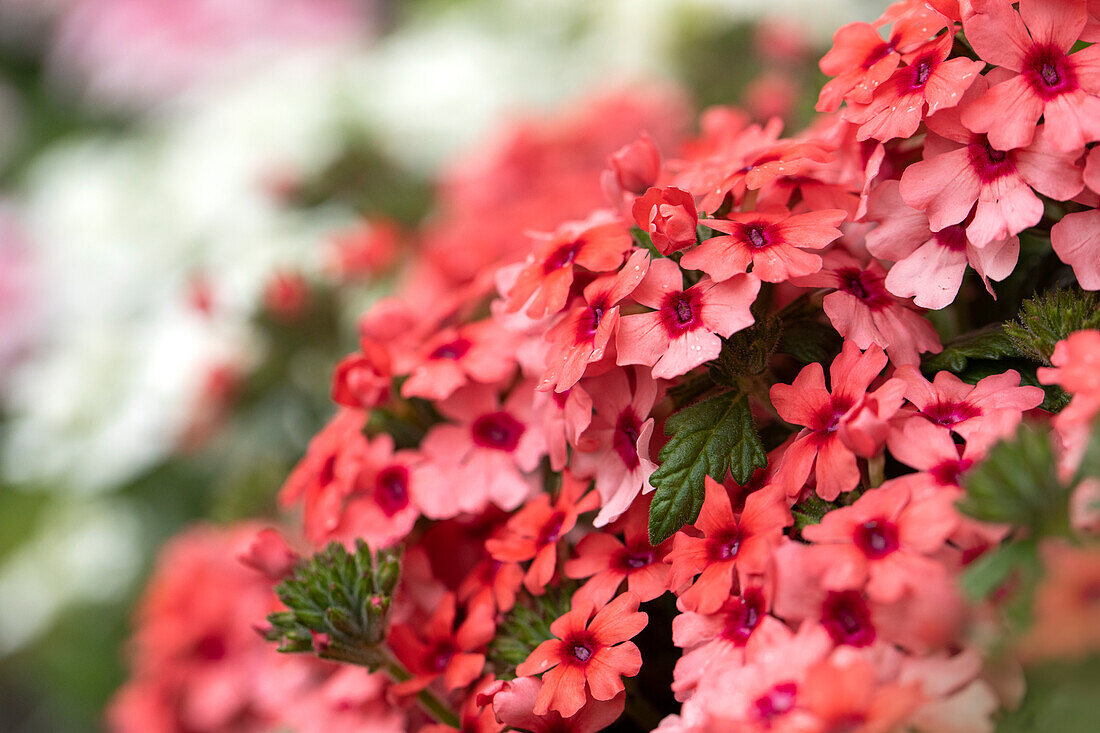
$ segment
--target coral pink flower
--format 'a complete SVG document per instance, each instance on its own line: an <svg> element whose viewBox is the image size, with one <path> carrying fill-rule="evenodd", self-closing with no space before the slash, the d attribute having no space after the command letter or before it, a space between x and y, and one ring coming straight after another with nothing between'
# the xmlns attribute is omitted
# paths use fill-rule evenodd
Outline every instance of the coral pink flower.
<svg viewBox="0 0 1100 733"><path fill-rule="evenodd" d="M878 489L869 490L853 504L827 513L820 524L805 527L802 536L828 550L830 568L823 577L823 585L830 590L860 589L865 585L870 599L883 602L897 601L908 589L919 589L921 585L941 577L945 571L944 566L929 556L941 549L956 525L957 519L950 495L940 494L913 501L907 488L889 482Z"/></svg>
<svg viewBox="0 0 1100 733"><path fill-rule="evenodd" d="M755 212L727 215L725 219L711 219L703 222L709 227L727 235L708 239L682 257L681 263L684 268L701 270L717 281L725 281L750 269L753 275L763 281L777 283L796 277L816 273L821 267L821 257L803 250L823 248L841 235L838 225L846 218L846 212L839 210L826 210L794 215L785 210L775 212Z"/></svg>
<svg viewBox="0 0 1100 733"><path fill-rule="evenodd" d="M887 359L881 348L873 346L862 354L854 341L846 341L841 352L830 366L832 393L826 388L823 369L820 364L812 363L804 367L791 385L779 384L771 386L770 397L780 417L791 424L804 426L784 454L776 470L775 481L789 496L798 495L811 473L816 476L816 493L829 502L859 483L859 471L855 452L844 442L844 428L855 421L868 398L867 389L886 365ZM903 384L892 378L871 394L887 408L882 418L886 418L900 407ZM881 424L875 441L880 445L886 438L886 425Z"/></svg>
<svg viewBox="0 0 1100 733"><path fill-rule="evenodd" d="M624 146L611 155L608 160L609 167L601 175L601 182L605 191L610 194L613 200L619 199L623 193L639 196L652 186L656 185L661 167L660 153L651 138L644 131L637 140Z"/></svg>
<svg viewBox="0 0 1100 733"><path fill-rule="evenodd" d="M768 614L768 604L762 590L756 586L743 590L740 596L730 597L714 614L703 614L688 611L675 616L672 626L674 644L686 650L674 667L672 688L678 700L685 700L706 675L729 665L738 665L744 663L747 645L753 644L757 650L766 649L788 632L783 623Z"/></svg>
<svg viewBox="0 0 1100 733"><path fill-rule="evenodd" d="M662 254L667 255L695 244L698 219L694 198L687 192L675 187L667 188L651 188L633 203L632 212L635 222L649 234L654 245Z"/></svg>
<svg viewBox="0 0 1100 733"><path fill-rule="evenodd" d="M555 710L549 710L541 715L536 715L533 711L544 684L542 680L534 677L519 677L511 681L496 681L478 698L481 704L489 705L499 722L512 728L537 733L595 733L611 725L622 713L625 707L625 691L606 701L588 698L579 712L565 718Z"/></svg>
<svg viewBox="0 0 1100 733"><path fill-rule="evenodd" d="M238 559L246 565L262 573L272 580L280 580L289 575L299 560L298 554L292 550L283 537L276 529L266 528L256 534L246 552L239 554Z"/></svg>
<svg viewBox="0 0 1100 733"><path fill-rule="evenodd" d="M1073 399L1054 419L1053 424L1062 440L1065 452L1061 460L1063 471L1069 473L1075 471L1084 453L1093 424L1100 411L1100 330L1082 330L1074 333L1056 344L1050 360L1054 368L1040 367L1037 371L1038 380L1044 384L1058 384L1073 395Z"/></svg>
<svg viewBox="0 0 1100 733"><path fill-rule="evenodd" d="M581 436L591 424L593 409L592 398L583 386L576 385L561 392L538 392L534 399L535 410L542 415L542 429L546 436L551 469L560 472L568 463L570 447L578 445Z"/></svg>
<svg viewBox="0 0 1100 733"><path fill-rule="evenodd" d="M600 361L604 356L608 345L615 334L620 320L619 303L636 289L649 270L648 254L640 250L633 253L623 268L618 273L598 278L585 287L583 292L584 304L569 309L545 337L552 343L547 356L548 367L538 389L553 389L560 393L572 388L583 375L588 365Z"/></svg>
<svg viewBox="0 0 1100 733"><path fill-rule="evenodd" d="M585 536L576 546L576 556L565 563L564 574L570 578L590 578L573 597L579 601L588 600L600 607L615 595L624 579L630 592L636 594L641 602L651 601L667 591L669 567L665 560L672 544L670 539L656 546L651 546L648 537L648 502L640 501L631 506L623 520L623 541L610 533L593 533Z"/></svg>
<svg viewBox="0 0 1100 733"><path fill-rule="evenodd" d="M599 497L595 492L587 492L590 482L577 479L567 471L562 476L562 483L556 500L551 504L550 494L540 493L509 519L503 537L487 539L486 548L494 559L503 562L521 562L533 560L524 580L527 591L540 596L553 578L559 548L558 543L576 524L579 515L597 508Z"/></svg>
<svg viewBox="0 0 1100 733"><path fill-rule="evenodd" d="M1100 649L1100 594L1096 593L1100 585L1100 553L1094 545L1077 547L1058 539L1043 540L1040 551L1046 573L1036 593L1035 606L1036 619L1023 643L1024 654L1030 659L1048 659L1052 657L1082 658Z"/></svg>
<svg viewBox="0 0 1100 733"><path fill-rule="evenodd" d="M938 33L945 25L944 19L929 8L917 6L895 19L893 31L888 41L883 40L875 26L867 23L853 23L843 26L834 34L832 47L821 60L819 66L824 75L835 77L825 84L820 93L816 108L820 112L835 112L844 99L858 103L867 103L878 86L892 75L900 63L903 54L913 52Z"/></svg>
<svg viewBox="0 0 1100 733"><path fill-rule="evenodd" d="M367 409L375 407L385 402L388 397L392 380L392 368L390 354L387 348L381 343L365 338L361 340L359 352L348 356L341 360L334 370L331 394L333 401L344 407Z"/></svg>
<svg viewBox="0 0 1100 733"><path fill-rule="evenodd" d="M704 536L694 537L682 532L676 535L674 548L668 558L672 565L669 581L670 588L679 588L698 575L691 587L680 594L677 604L680 609L706 614L715 613L729 597L738 577L744 586L748 577L769 572L772 554L783 538L783 528L793 522L784 495L776 489L765 489L753 492L746 498L744 511L737 515L733 512L727 491L722 485L707 477L705 481L705 497L699 516L694 525Z"/></svg>
<svg viewBox="0 0 1100 733"><path fill-rule="evenodd" d="M809 669L799 698L806 711L814 720L818 731L850 731L854 733L883 733L896 730L904 720L923 701L919 686L915 683L882 682L880 670L864 656L844 646L834 652L828 659Z"/></svg>
<svg viewBox="0 0 1100 733"><path fill-rule="evenodd" d="M1079 285L1086 290L1100 290L1100 210L1093 210L1084 212L1067 214L1051 228L1051 244L1059 259L1072 268Z"/></svg>
<svg viewBox="0 0 1100 733"><path fill-rule="evenodd" d="M621 222L608 212L597 212L586 220L569 222L550 235L538 235L540 242L523 267L507 295L508 310L513 312L524 308L528 317L537 318L560 311L565 306L574 277L574 267L578 266L593 272L603 272L615 269L622 264L632 242L629 232Z"/></svg>
<svg viewBox="0 0 1100 733"><path fill-rule="evenodd" d="M401 389L402 396L441 400L446 399L457 389L471 381L490 384L505 380L515 369L511 336L492 321L486 320L455 328L442 329L426 342Z"/></svg>
<svg viewBox="0 0 1100 733"><path fill-rule="evenodd" d="M520 506L536 489L536 478L533 472L546 450L545 436L534 421L531 402L534 391L530 382L520 382L501 406L495 388L475 384L459 389L450 398L437 404L439 411L454 422L434 426L422 441L421 449L428 462L424 467L414 497L426 515L432 518L446 518L461 512L480 512L491 502L508 511Z"/></svg>
<svg viewBox="0 0 1100 733"><path fill-rule="evenodd" d="M894 364L917 364L921 352L937 353L943 349L935 330L909 303L893 296L885 288L885 269L874 259L865 264L841 251L833 251L824 257L825 268L819 273L799 279L796 284L803 286L824 286L836 289L823 298L823 308L833 326L843 338L852 340L862 349L868 349L874 345L884 348Z"/></svg>
<svg viewBox="0 0 1100 733"><path fill-rule="evenodd" d="M883 640L916 653L925 653L957 641L962 630L966 609L955 578L943 573L926 578L925 582L893 601L885 602L869 597L864 589L830 590L822 581L832 569L833 555L826 549L823 553L818 546L788 542L776 551L776 588L773 613L790 624L818 624L835 644L863 649Z"/></svg>
<svg viewBox="0 0 1100 733"><path fill-rule="evenodd" d="M876 88L868 105L850 109L844 117L860 125L856 138L861 141L871 138L884 142L896 138L908 138L916 132L923 118L943 109L956 106L961 100L964 93L985 66L984 62L962 58L947 59L953 43L953 35L949 33L942 36L914 55L907 65L898 70L885 82Z"/></svg>
<svg viewBox="0 0 1100 733"><path fill-rule="evenodd" d="M878 259L894 261L885 280L886 289L898 297L913 297L915 304L924 308L941 309L954 302L968 264L976 270L992 294L989 280L999 281L1004 279L1014 270L1019 254L1019 239L1014 236L977 247L967 238L965 224L950 225L933 234L925 214L906 205L901 197L897 180L885 181L872 192L868 206L868 218L882 223L866 235L866 249Z"/></svg>
<svg viewBox="0 0 1100 733"><path fill-rule="evenodd" d="M600 528L624 513L640 492L653 490L648 479L657 466L650 460L650 444L655 421L649 415L658 398L658 385L640 370L617 370L589 383L595 410L590 428L583 434L579 451L573 455L573 469L581 476L594 476L596 489L600 496L602 507L593 523Z"/></svg>
<svg viewBox="0 0 1100 733"><path fill-rule="evenodd" d="M453 690L467 686L479 677L485 663L484 649L496 632L491 609L487 607L473 607L456 630L456 601L454 593L446 593L426 623L418 626L394 624L388 632L387 640L396 657L413 676L409 679L394 686L394 692L401 695L417 692L441 676L447 690Z"/></svg>
<svg viewBox="0 0 1100 733"><path fill-rule="evenodd" d="M1077 151L1086 143L1100 138L1100 48L1091 46L1075 53L1068 53L1084 29L1087 17L1084 0L1022 0L1017 13L1006 0L973 0L973 13L963 21L968 41L983 60L1016 73L1006 80L994 85L963 113L963 123L973 132L988 133L990 143L995 149L1006 150L1025 147L1031 143L1039 118L1043 117L1053 147L1065 151Z"/></svg>
<svg viewBox="0 0 1100 733"><path fill-rule="evenodd" d="M525 572L518 563L503 563L488 556L474 566L458 588L457 595L459 601L471 607L479 605L487 605L504 614L514 607L517 595L522 585Z"/></svg>
<svg viewBox="0 0 1100 733"><path fill-rule="evenodd" d="M631 296L638 302L656 310L650 312L621 317L616 343L618 365L643 364L652 367L653 378L673 378L717 357L721 349L721 337L727 337L755 322L750 310L760 287L760 281L751 275L739 275L720 283L705 279L684 291L682 272L676 263L668 259L661 259L652 263L648 274Z"/></svg>
<svg viewBox="0 0 1100 733"><path fill-rule="evenodd" d="M923 160L908 166L901 177L900 194L908 205L926 212L933 232L963 222L973 210L973 218L966 227L967 236L975 246L982 247L991 242L1005 239L1037 224L1042 217L1043 205L1033 190L1057 200L1067 200L1077 195L1084 185L1079 164L1080 149L1064 152L1056 146L1054 129L1042 125L1025 144L998 149L982 134L974 134L959 119L987 86L983 76L973 84L959 107L942 111L926 121L931 133L926 140Z"/></svg>
<svg viewBox="0 0 1100 733"><path fill-rule="evenodd" d="M1040 388L1032 386L1020 386L1020 374L1014 370L986 377L974 385L967 384L951 373L944 371L938 372L931 384L912 366L903 366L896 371L895 377L905 383L905 398L916 408L917 414L944 430L954 432L966 439L981 438L984 431L1000 434L996 424L987 424L993 414L1002 410L1010 410L1018 415L1041 404L1045 395ZM907 419L910 413L902 413Z"/></svg>
<svg viewBox="0 0 1100 733"><path fill-rule="evenodd" d="M588 692L596 701L611 701L624 690L621 676L635 676L641 668L642 658L637 646L628 640L638 634L646 625L649 616L638 611L639 599L629 592L616 598L593 615L595 608L587 603L576 607L552 623L550 629L556 638L541 643L515 670L520 677L544 673L533 711L534 715L543 715L552 709L567 718L577 713L585 704Z"/></svg>
<svg viewBox="0 0 1100 733"><path fill-rule="evenodd" d="M326 539L337 539L351 544L355 538L362 538L373 547L384 547L405 538L420 515L420 509L411 498L417 494L416 484L421 480L413 466L420 461L420 454L411 450L395 451L393 437L384 433L360 444L356 454L348 459L357 470L353 484L348 487L349 492L339 499L335 496L327 497L325 503L339 510L338 521L329 525ZM320 538L311 537L318 545Z"/></svg>

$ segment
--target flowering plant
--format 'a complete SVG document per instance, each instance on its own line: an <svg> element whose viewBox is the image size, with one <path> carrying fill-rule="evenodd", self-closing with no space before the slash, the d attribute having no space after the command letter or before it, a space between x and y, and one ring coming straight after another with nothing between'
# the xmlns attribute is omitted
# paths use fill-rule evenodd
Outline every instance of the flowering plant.
<svg viewBox="0 0 1100 733"><path fill-rule="evenodd" d="M1100 179L1093 144L1100 139L1100 20L1082 0L901 0L873 23L844 26L820 66L831 78L817 102L823 115L791 138L731 107L707 110L696 137L681 142L669 117L611 98L594 105L585 118L515 140L447 186L394 295L373 305L359 320L360 349L336 366L331 393L340 408L287 481L279 500L303 519L288 541L274 531L197 534L173 547L181 565L210 566L179 598L156 581L143 611L135 676L111 709L116 729L212 730L295 729L596 731L620 720L659 731L987 731L995 726L1089 731L1089 706L1042 668L1054 658L1084 659L1074 676L1095 680L1100 472L1100 316L1092 290L1100 288ZM261 632L294 657L267 660L229 631L234 597L271 611ZM263 574L235 580L237 555ZM155 631L185 626L193 645ZM274 596L251 589L279 581ZM222 587L207 607L202 589Z"/></svg>

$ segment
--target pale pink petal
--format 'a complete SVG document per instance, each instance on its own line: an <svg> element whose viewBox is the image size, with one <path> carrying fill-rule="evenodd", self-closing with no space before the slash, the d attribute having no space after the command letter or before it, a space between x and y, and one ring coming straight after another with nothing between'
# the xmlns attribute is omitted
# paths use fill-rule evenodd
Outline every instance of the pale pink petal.
<svg viewBox="0 0 1100 733"><path fill-rule="evenodd" d="M1100 290L1100 209L1091 211L1069 214L1053 226L1051 233L1051 242L1055 252L1061 260L1072 268L1081 287L1087 290Z"/></svg>

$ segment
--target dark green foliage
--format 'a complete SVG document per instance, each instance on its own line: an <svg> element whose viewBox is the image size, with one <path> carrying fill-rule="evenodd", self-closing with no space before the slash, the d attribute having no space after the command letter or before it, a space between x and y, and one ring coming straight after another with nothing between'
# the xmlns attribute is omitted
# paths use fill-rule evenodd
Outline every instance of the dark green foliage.
<svg viewBox="0 0 1100 733"><path fill-rule="evenodd" d="M515 667L524 661L539 644L554 637L549 627L552 623L570 610L572 594L576 589L576 583L549 589L543 596L530 596L526 594L504 618L498 627L497 634L489 645L488 658L496 669L498 678L510 679L515 677Z"/></svg>
<svg viewBox="0 0 1100 733"><path fill-rule="evenodd" d="M998 324L995 324L959 337L947 343L939 354L929 355L923 360L922 370L930 374L945 370L958 374L966 370L970 361L992 361L1016 358L1021 355L1013 343Z"/></svg>
<svg viewBox="0 0 1100 733"><path fill-rule="evenodd" d="M1076 330L1100 328L1100 299L1096 294L1075 289L1061 289L1051 291L1024 301L1016 320L1004 324L1004 332L1019 354L1037 362L1048 365L1057 342L1064 339Z"/></svg>
<svg viewBox="0 0 1100 733"><path fill-rule="evenodd" d="M1031 536L1066 533L1068 529L1068 511L1069 489L1057 479L1054 451L1046 433L1026 424L1021 426L1014 438L996 445L983 462L965 475L964 486L968 494L959 504L960 510L980 521L1011 524L1028 529Z"/></svg>
<svg viewBox="0 0 1100 733"><path fill-rule="evenodd" d="M1100 657L1093 656L1079 661L1061 661L1028 668L1026 672L1026 694L1020 707L1014 711L1005 713L999 718L996 730L1000 733L1037 733L1041 732L1074 733L1093 733L1100 729L1100 707L1097 703L1096 693L1100 688Z"/></svg>
<svg viewBox="0 0 1100 733"><path fill-rule="evenodd" d="M778 351L792 356L803 364L816 363L828 364L841 350L842 340L833 327L813 320L798 320L790 323L784 320L782 335L777 346Z"/></svg>
<svg viewBox="0 0 1100 733"><path fill-rule="evenodd" d="M718 358L708 364L712 378L717 383L728 386L735 386L738 378L759 375L767 369L771 356L777 348L783 329L779 320L775 315L757 319L752 326L735 333L729 338L722 339L722 349Z"/></svg>
<svg viewBox="0 0 1100 733"><path fill-rule="evenodd" d="M276 592L288 610L269 614L268 621L272 625L265 638L280 642L280 652L314 652L314 634L326 634L327 642L316 650L319 656L378 669L386 660L380 645L385 636L393 590L399 575L399 555L383 550L374 558L367 544L359 540L354 553L349 553L342 544L335 542L296 567L292 576L276 586Z"/></svg>
<svg viewBox="0 0 1100 733"><path fill-rule="evenodd" d="M649 527L650 542L655 545L669 538L684 525L695 521L702 506L705 489L704 479L708 475L717 481L723 481L728 471L739 484L747 484L755 469L766 465L766 454L757 434L746 395L731 391L714 396L684 408L667 419L665 430L670 439L659 453L660 466L649 479L656 489L651 505Z"/></svg>

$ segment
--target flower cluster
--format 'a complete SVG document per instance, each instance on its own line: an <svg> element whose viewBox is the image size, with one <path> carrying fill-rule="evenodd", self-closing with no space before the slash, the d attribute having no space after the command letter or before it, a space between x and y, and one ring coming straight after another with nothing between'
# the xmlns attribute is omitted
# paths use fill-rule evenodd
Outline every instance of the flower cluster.
<svg viewBox="0 0 1100 733"><path fill-rule="evenodd" d="M1100 181L1091 144L1100 140L1100 24L1082 1L901 2L874 23L841 28L820 67L832 76L817 104L823 115L807 129L784 138L778 121L758 123L733 107L706 110L697 137L677 141L677 121L619 100L603 101L582 117L515 140L451 182L400 285L359 320L360 348L336 367L331 392L339 408L279 494L285 508L300 508L304 540L317 549L332 541L403 548L403 568L382 653L397 661L391 702L415 730L435 719L462 730L600 730L622 714L659 731L987 731L998 711L1018 704L1020 679L987 664L985 642L1014 596L1033 596L1034 623L1021 637L1019 658L1096 653L1097 512L1100 463L1090 439L1100 408L1100 333L1060 311L1035 316L1057 345L1046 354L1031 336L1009 339L999 324L1041 286L1068 285L1077 299L1100 286ZM1009 577L1016 556L1024 567L1058 567L1056 572ZM991 479L1011 461L1023 462L1005 482ZM1056 444L1027 424L1052 425Z"/></svg>

